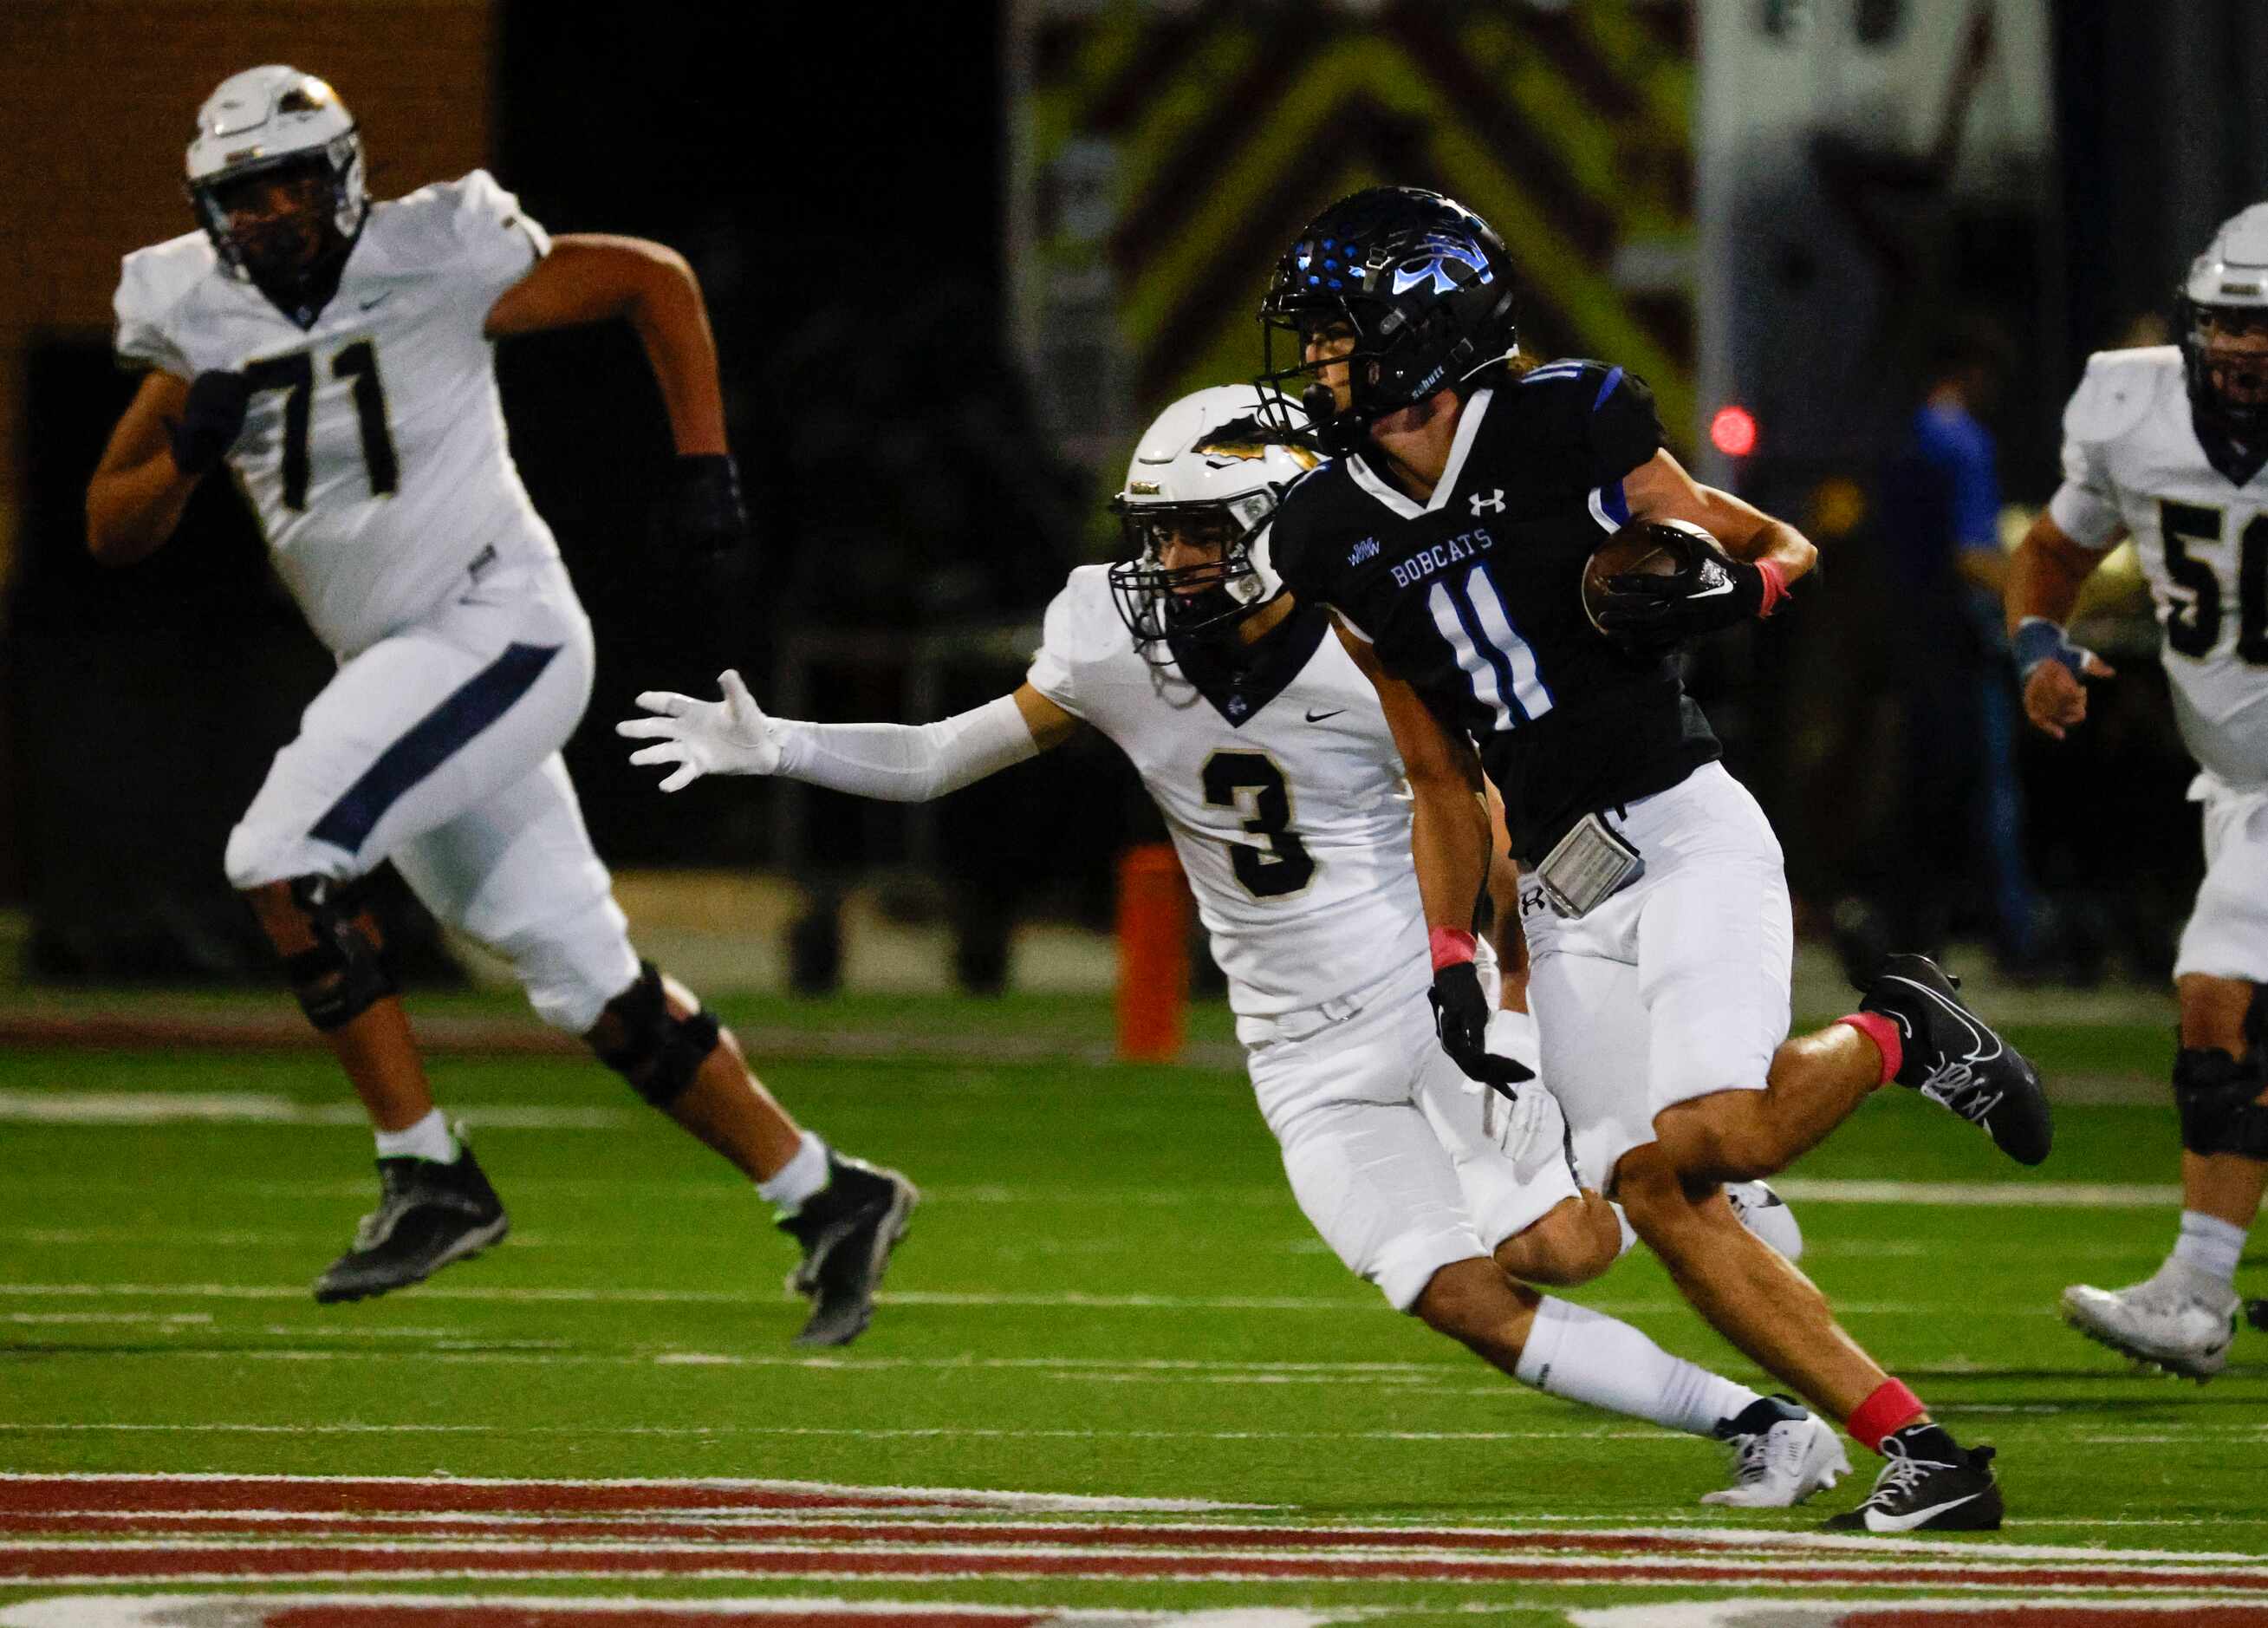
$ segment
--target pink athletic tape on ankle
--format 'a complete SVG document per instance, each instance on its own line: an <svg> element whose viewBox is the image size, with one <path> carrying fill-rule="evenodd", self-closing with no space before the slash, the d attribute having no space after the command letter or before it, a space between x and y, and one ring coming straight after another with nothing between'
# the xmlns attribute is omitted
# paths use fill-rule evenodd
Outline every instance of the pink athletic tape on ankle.
<svg viewBox="0 0 2268 1628"><path fill-rule="evenodd" d="M1903 1062L1903 1041L1901 1032L1894 1020L1880 1013L1861 1012L1839 1018L1837 1021L1854 1028L1875 1044L1881 1055L1881 1070L1877 1084L1887 1083L1896 1076Z"/></svg>
<svg viewBox="0 0 2268 1628"><path fill-rule="evenodd" d="M1889 1378L1854 1411L1845 1426L1852 1438L1870 1451L1881 1454L1883 1439L1927 1412L1918 1397L1900 1381Z"/></svg>

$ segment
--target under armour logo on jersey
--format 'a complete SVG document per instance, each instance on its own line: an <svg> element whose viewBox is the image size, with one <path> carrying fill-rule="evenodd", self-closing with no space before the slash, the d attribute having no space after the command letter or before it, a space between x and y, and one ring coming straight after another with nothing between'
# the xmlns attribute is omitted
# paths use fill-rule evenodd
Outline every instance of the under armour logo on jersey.
<svg viewBox="0 0 2268 1628"><path fill-rule="evenodd" d="M1366 537L1350 550L1348 559L1350 566L1359 565L1367 560L1374 557L1381 552L1381 546L1376 537Z"/></svg>
<svg viewBox="0 0 2268 1628"><path fill-rule="evenodd" d="M1489 494L1472 493L1469 497L1472 513L1476 517L1484 512L1503 512L1506 507L1503 489L1494 489Z"/></svg>
<svg viewBox="0 0 2268 1628"><path fill-rule="evenodd" d="M1232 718L1242 718L1249 710L1248 703L1242 695L1233 695L1227 700L1224 709Z"/></svg>

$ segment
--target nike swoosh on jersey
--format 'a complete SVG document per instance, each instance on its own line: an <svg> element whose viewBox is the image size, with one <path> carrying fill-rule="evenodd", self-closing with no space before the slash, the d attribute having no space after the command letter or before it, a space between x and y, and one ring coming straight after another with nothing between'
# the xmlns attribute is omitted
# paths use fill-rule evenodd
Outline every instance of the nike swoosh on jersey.
<svg viewBox="0 0 2268 1628"><path fill-rule="evenodd" d="M370 311L390 298L393 291L387 290L359 302L359 310L365 312Z"/></svg>
<svg viewBox="0 0 2268 1628"><path fill-rule="evenodd" d="M1306 721L1312 723L1323 721L1343 714L1345 709L1337 709L1333 711L1320 712L1311 710L1305 712Z"/></svg>

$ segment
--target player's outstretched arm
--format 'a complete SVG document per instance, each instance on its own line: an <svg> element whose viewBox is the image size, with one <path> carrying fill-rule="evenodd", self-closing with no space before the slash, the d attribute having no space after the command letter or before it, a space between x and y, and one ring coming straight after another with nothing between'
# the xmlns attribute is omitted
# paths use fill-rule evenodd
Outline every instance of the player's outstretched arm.
<svg viewBox="0 0 2268 1628"><path fill-rule="evenodd" d="M892 801L924 801L954 791L1062 743L1078 728L1078 719L1028 684L985 705L929 725L821 725L771 718L762 711L736 671L720 674L721 701L708 702L671 692L644 692L636 700L651 716L618 722L619 735L657 741L631 754L632 763L673 765L660 789L674 792L706 774L777 775L860 796Z"/></svg>
<svg viewBox="0 0 2268 1628"><path fill-rule="evenodd" d="M2064 630L2084 584L2104 556L2104 550L2087 548L2067 534L2044 509L2036 519L2010 562L2005 605L2028 718L2034 726L2058 740L2086 718L2087 696L2082 679L2111 676L2114 670L2094 652L2071 644ZM2105 549L2117 540L2117 533L2105 543Z"/></svg>
<svg viewBox="0 0 2268 1628"><path fill-rule="evenodd" d="M215 424L211 433L191 436L189 446L182 446L194 388L188 381L162 372L148 372L114 430L90 483L86 504L86 541L91 552L102 564L122 565L145 557L168 540L200 478L223 456L242 423L242 401L237 401L233 426ZM207 460L197 456L216 438L219 443ZM185 468L179 456L186 450L192 467ZM216 375L209 378L240 379L240 375Z"/></svg>

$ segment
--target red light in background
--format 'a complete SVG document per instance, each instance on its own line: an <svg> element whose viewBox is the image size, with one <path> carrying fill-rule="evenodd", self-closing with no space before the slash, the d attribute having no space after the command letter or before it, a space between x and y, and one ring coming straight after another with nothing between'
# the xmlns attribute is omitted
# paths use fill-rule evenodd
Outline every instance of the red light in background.
<svg viewBox="0 0 2268 1628"><path fill-rule="evenodd" d="M1719 452L1732 457L1744 457L1754 452L1758 438L1757 424L1753 414L1740 405L1727 405L1719 409L1712 417L1709 434L1712 444Z"/></svg>

